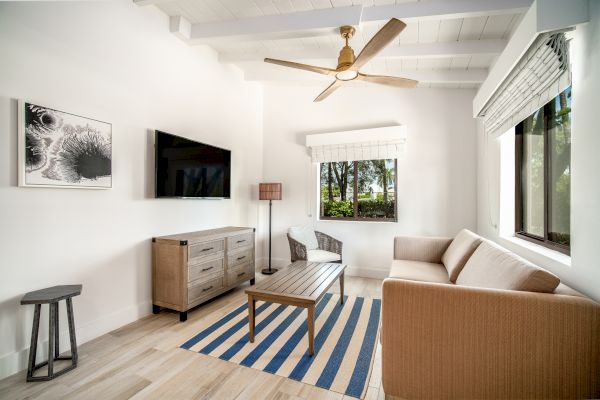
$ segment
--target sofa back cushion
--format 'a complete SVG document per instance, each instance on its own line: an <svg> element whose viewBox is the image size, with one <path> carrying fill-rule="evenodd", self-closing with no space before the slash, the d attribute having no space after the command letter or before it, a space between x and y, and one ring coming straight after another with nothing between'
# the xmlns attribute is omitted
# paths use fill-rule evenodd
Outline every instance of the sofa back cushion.
<svg viewBox="0 0 600 400"><path fill-rule="evenodd" d="M442 261L448 272L450 281L455 282L467 261L482 242L482 238L474 233L466 229L462 229L455 237L448 248L442 256Z"/></svg>
<svg viewBox="0 0 600 400"><path fill-rule="evenodd" d="M289 227L288 233L291 238L299 242L305 246L307 250L315 250L319 248L319 247L315 232L313 228L309 226L303 227Z"/></svg>
<svg viewBox="0 0 600 400"><path fill-rule="evenodd" d="M552 293L560 282L559 278L549 272L534 265L513 253L489 241L484 240L469 259L456 280L456 285L535 292Z"/></svg>

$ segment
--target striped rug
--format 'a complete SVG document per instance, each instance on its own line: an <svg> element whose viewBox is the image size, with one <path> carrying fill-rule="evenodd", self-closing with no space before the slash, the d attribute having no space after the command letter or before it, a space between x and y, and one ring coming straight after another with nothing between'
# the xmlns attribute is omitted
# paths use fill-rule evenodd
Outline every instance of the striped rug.
<svg viewBox="0 0 600 400"><path fill-rule="evenodd" d="M367 388L376 347L379 325L381 299L345 296L344 305L340 304L340 295L327 293L317 305L315 311L315 355L311 357L308 353L306 312L304 308L259 301L256 302L255 342L249 344L247 302L241 305L184 343L181 348L211 356L358 398L363 398Z"/></svg>

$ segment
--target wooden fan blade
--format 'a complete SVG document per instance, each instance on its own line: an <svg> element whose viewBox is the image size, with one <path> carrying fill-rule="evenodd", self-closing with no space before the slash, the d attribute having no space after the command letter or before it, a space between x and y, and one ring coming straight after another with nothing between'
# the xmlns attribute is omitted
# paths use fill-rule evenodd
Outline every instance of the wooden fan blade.
<svg viewBox="0 0 600 400"><path fill-rule="evenodd" d="M344 81L336 79L336 80L314 99L314 102L319 102L325 99L339 87L344 83Z"/></svg>
<svg viewBox="0 0 600 400"><path fill-rule="evenodd" d="M350 68L354 70L357 70L369 61L378 53L398 36L406 26L406 24L395 18L393 18L383 26L364 47Z"/></svg>
<svg viewBox="0 0 600 400"><path fill-rule="evenodd" d="M359 73L356 79L359 80L374 83L392 86L406 88L414 88L418 83L418 81L410 79L390 76L370 75Z"/></svg>
<svg viewBox="0 0 600 400"><path fill-rule="evenodd" d="M327 75L335 75L336 71L337 70L323 67L315 66L287 61L268 58L264 58L264 62L275 64L287 67L305 70L307 71L314 72Z"/></svg>

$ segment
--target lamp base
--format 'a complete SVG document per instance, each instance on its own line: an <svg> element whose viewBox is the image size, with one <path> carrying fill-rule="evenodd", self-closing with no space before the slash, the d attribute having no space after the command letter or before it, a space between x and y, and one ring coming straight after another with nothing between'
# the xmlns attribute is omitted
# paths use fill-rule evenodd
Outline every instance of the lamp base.
<svg viewBox="0 0 600 400"><path fill-rule="evenodd" d="M268 269L270 268L266 268L261 270L262 274L266 275L270 275L273 274L279 270L275 268Z"/></svg>

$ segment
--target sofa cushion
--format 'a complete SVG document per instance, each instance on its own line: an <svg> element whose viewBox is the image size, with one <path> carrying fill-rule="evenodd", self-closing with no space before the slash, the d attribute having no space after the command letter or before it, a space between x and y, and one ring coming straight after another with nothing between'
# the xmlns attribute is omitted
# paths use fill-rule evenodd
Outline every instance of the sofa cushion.
<svg viewBox="0 0 600 400"><path fill-rule="evenodd" d="M480 244L483 238L466 229L462 229L456 236L442 256L442 261L448 272L450 281L455 282L461 271L470 257Z"/></svg>
<svg viewBox="0 0 600 400"><path fill-rule="evenodd" d="M419 261L401 260L394 260L391 265L389 276L391 278L438 283L450 283L447 270L442 264L432 263Z"/></svg>
<svg viewBox="0 0 600 400"><path fill-rule="evenodd" d="M305 246L307 250L314 250L319 248L318 242L313 228L309 226L303 227L289 227L288 233L291 238L299 242Z"/></svg>
<svg viewBox="0 0 600 400"><path fill-rule="evenodd" d="M316 249L318 250L307 250L307 261L318 262L328 262L341 261L341 256L336 253Z"/></svg>
<svg viewBox="0 0 600 400"><path fill-rule="evenodd" d="M551 273L532 264L526 260L507 250L489 241L484 240L470 258L456 280L457 285L535 292L552 293L560 282L559 278Z"/></svg>

